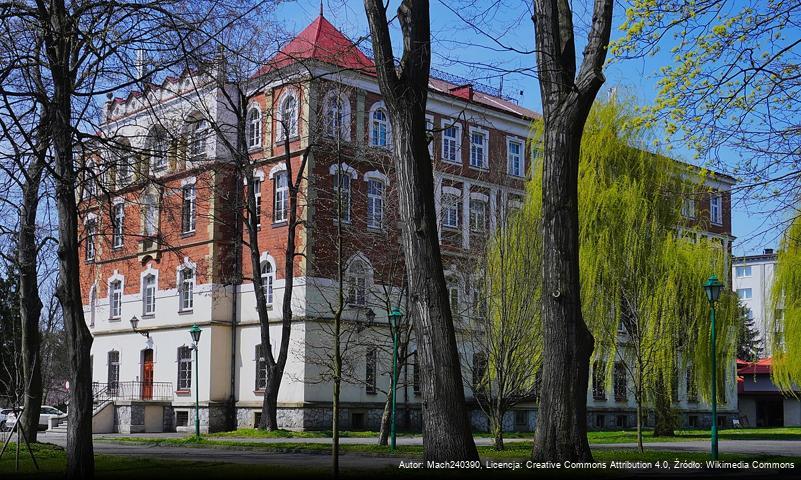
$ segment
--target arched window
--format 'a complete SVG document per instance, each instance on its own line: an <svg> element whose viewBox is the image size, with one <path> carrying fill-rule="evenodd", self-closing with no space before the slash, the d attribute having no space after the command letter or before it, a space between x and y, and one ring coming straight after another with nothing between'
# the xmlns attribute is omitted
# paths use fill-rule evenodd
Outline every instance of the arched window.
<svg viewBox="0 0 801 480"><path fill-rule="evenodd" d="M347 271L347 303L351 305L360 306L366 305L366 300L368 273L368 266L361 259L356 259L350 262Z"/></svg>
<svg viewBox="0 0 801 480"><path fill-rule="evenodd" d="M297 100L294 95L290 94L284 99L280 105L280 129L279 127L280 137L278 141L294 137L298 135Z"/></svg>
<svg viewBox="0 0 801 480"><path fill-rule="evenodd" d="M248 111L247 122L247 140L249 148L257 147L261 145L261 113L258 108L253 107Z"/></svg>
<svg viewBox="0 0 801 480"><path fill-rule="evenodd" d="M383 107L379 107L371 112L370 146L385 147L389 146L389 125L387 112Z"/></svg>
<svg viewBox="0 0 801 480"><path fill-rule="evenodd" d="M206 140L208 133L208 122L203 119L195 120L191 125L189 143L190 141L190 157L194 159L203 157L206 153Z"/></svg>
<svg viewBox="0 0 801 480"><path fill-rule="evenodd" d="M326 96L323 103L324 109L324 132L327 137L340 138L349 140L350 106L349 99L344 95L335 91L331 91Z"/></svg>
<svg viewBox="0 0 801 480"><path fill-rule="evenodd" d="M269 261L262 262L261 271L262 289L266 304L271 306L273 302L273 292L274 274L272 266Z"/></svg>
<svg viewBox="0 0 801 480"><path fill-rule="evenodd" d="M143 202L143 236L147 237L151 237L156 235L158 231L158 198L152 194L145 195Z"/></svg>
<svg viewBox="0 0 801 480"><path fill-rule="evenodd" d="M193 293L195 282L195 271L190 267L185 267L180 270L179 287L179 311L188 311L193 309Z"/></svg>

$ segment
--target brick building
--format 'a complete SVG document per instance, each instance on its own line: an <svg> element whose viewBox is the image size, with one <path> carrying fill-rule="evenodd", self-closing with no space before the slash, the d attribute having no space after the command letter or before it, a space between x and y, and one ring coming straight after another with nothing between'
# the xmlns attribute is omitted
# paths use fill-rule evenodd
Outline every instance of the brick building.
<svg viewBox="0 0 801 480"><path fill-rule="evenodd" d="M279 424L288 429L330 428L330 319L340 291L346 303L342 316L347 332L342 426L347 429L377 428L390 382L386 306L398 302L402 288L402 259L398 239L391 156L392 131L369 58L321 15L248 80L244 135L253 168L259 219L259 272L253 269L246 235L238 255L237 197L243 188L235 180L230 144L236 144L236 116L225 99L235 91L214 81L220 72L187 72L127 96L108 100L103 133L118 146L87 166L81 205L85 259L81 275L86 317L93 334L93 376L101 402L95 417L95 431L156 431L190 429L195 393L199 393L203 431L252 426L259 420L264 390L264 364L253 279L257 274L263 281L272 339L280 339L287 226L287 185L302 174L299 202L298 255L294 259L293 318L289 357L279 395ZM431 135L430 150L435 169L435 197L452 308L457 312L458 329L469 328L469 319L480 314L474 279L460 271L472 262L490 232L523 200L525 179L532 159L524 143L536 114L488 88L436 75L430 82L427 115ZM412 344L400 371L399 409L401 426L419 428L420 400ZM716 205L709 204L715 220L708 234L730 241L729 182L722 182ZM524 404L509 419L509 428L528 430L534 427L534 404ZM588 392L590 410L634 411L631 399L602 405ZM203 330L195 366L188 329L195 323ZM485 421L476 413L475 426L482 428Z"/></svg>

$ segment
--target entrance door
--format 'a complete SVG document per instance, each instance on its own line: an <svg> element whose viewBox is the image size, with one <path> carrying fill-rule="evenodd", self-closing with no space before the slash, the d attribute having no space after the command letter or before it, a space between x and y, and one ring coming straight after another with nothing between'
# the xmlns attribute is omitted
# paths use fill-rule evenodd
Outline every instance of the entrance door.
<svg viewBox="0 0 801 480"><path fill-rule="evenodd" d="M142 351L142 376L141 399L144 400L151 400L153 393L153 349L146 349Z"/></svg>

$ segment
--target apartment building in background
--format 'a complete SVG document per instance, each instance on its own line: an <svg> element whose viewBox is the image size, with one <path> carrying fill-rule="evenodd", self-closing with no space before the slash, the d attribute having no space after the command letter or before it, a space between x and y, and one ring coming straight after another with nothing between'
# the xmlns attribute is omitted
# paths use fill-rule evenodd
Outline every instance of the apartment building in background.
<svg viewBox="0 0 801 480"><path fill-rule="evenodd" d="M741 304L746 310L748 317L754 321L754 325L759 333L760 345L762 349L761 357L771 357L772 327L776 312L772 305L772 288L777 256L773 249L768 248L763 250L762 254L733 257L732 264L732 288L738 296Z"/></svg>

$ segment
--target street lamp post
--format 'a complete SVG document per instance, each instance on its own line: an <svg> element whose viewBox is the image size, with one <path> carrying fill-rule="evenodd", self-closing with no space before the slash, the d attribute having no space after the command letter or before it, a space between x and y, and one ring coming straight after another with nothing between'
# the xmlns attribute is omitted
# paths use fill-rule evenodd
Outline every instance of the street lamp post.
<svg viewBox="0 0 801 480"><path fill-rule="evenodd" d="M402 314L398 308L395 306L389 314L393 336L393 356L392 379L392 391L391 428L390 432L391 438L390 448L393 452L396 447L396 406L397 386L398 374L397 370L398 356L398 331Z"/></svg>
<svg viewBox="0 0 801 480"><path fill-rule="evenodd" d="M713 460L718 460L718 440L717 417L717 372L716 349L716 330L715 305L720 296L723 285L714 273L703 286L705 290L710 306L711 334L711 357L712 379L712 389L711 393L712 401L712 419L711 442L711 455Z"/></svg>
<svg viewBox="0 0 801 480"><path fill-rule="evenodd" d="M195 378L195 435L198 439L200 436L199 406L199 386L198 353L198 344L202 330L194 323L189 332L193 341L192 349L194 350Z"/></svg>

